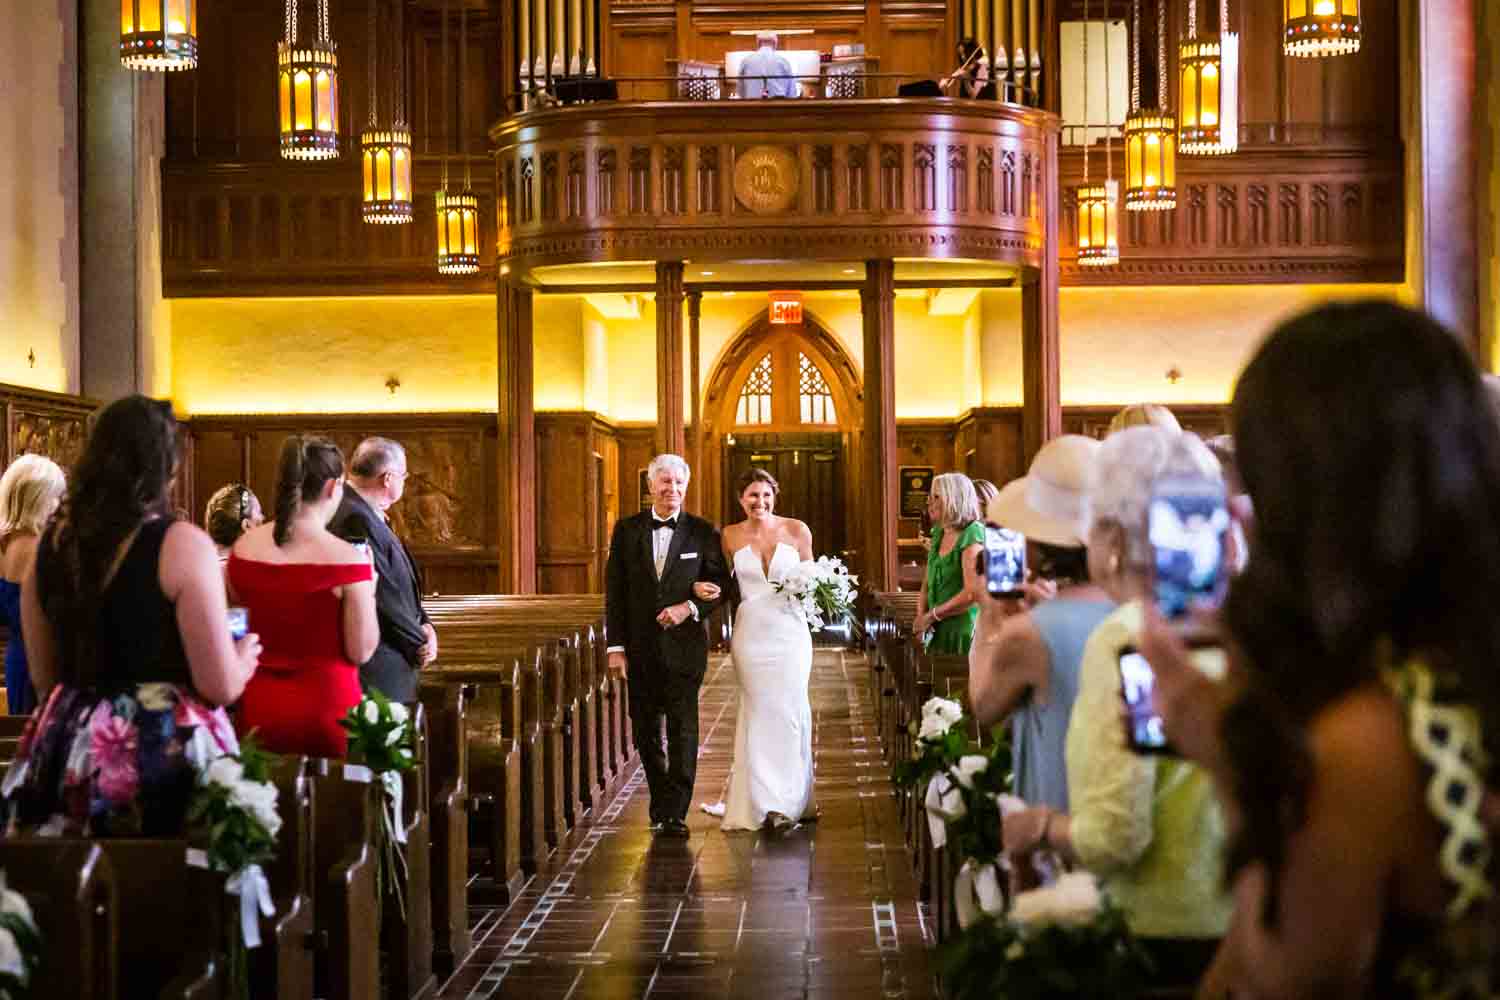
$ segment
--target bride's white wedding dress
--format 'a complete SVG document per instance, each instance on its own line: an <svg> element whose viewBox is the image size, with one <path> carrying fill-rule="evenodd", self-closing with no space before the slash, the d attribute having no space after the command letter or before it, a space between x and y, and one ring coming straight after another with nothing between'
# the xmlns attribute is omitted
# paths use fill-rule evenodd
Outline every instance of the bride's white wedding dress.
<svg viewBox="0 0 1500 1000"><path fill-rule="evenodd" d="M812 643L809 629L771 585L800 562L795 547L778 542L767 573L758 554L748 544L734 553L733 568L741 595L731 646L740 691L733 765L722 827L726 830L754 830L761 827L769 813L776 812L796 821L815 813L812 717L808 692L812 657Z"/></svg>

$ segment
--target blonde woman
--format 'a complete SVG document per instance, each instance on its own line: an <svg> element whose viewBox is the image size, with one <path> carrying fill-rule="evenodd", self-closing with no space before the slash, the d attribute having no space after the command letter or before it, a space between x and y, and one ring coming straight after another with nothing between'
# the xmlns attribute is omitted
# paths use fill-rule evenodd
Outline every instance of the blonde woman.
<svg viewBox="0 0 1500 1000"><path fill-rule="evenodd" d="M28 715L35 709L36 695L30 679L21 629L20 612L21 581L34 556L38 538L58 507L66 489L63 471L56 463L40 455L28 454L17 458L0 477L0 616L9 630L10 638L5 654L5 678L9 714Z"/></svg>
<svg viewBox="0 0 1500 1000"><path fill-rule="evenodd" d="M1180 423L1172 412L1163 405L1151 403L1129 404L1112 418L1107 435L1112 435L1128 428L1139 426L1150 426L1173 432L1181 431Z"/></svg>
<svg viewBox="0 0 1500 1000"><path fill-rule="evenodd" d="M933 523L925 583L919 597L918 612L913 625L914 634L920 637L933 630L926 647L932 652L967 654L971 645L977 613L975 601L978 585L977 561L984 544L984 528L977 494L971 479L960 473L946 473L935 477L928 502L928 513Z"/></svg>

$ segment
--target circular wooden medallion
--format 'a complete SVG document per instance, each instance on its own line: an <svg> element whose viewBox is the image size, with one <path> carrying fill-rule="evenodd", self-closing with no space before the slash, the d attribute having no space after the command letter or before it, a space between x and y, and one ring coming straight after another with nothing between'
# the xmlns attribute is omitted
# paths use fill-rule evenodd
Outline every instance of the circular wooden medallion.
<svg viewBox="0 0 1500 1000"><path fill-rule="evenodd" d="M739 202L754 213L766 215L783 213L792 206L798 194L800 173L796 156L787 148L776 146L755 146L740 152L736 159L734 171L734 189Z"/></svg>

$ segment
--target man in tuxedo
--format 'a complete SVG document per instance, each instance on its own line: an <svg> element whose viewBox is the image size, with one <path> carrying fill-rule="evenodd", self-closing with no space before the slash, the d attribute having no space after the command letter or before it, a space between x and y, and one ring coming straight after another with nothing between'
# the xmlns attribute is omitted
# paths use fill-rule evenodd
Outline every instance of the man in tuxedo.
<svg viewBox="0 0 1500 1000"><path fill-rule="evenodd" d="M729 582L719 532L712 524L681 510L691 473L684 459L669 454L656 457L647 470L654 506L618 522L613 532L606 572L606 603L609 668L614 675L628 677L630 711L636 747L648 780L652 829L669 836L688 836L685 820L693 792L698 745L698 694L706 670L708 642L706 622L718 600L701 600L693 594L694 584L701 581L723 587ZM666 753L661 745L661 718L667 722Z"/></svg>
<svg viewBox="0 0 1500 1000"><path fill-rule="evenodd" d="M417 697L417 672L437 657L437 641L434 629L421 603L420 573L407 548L389 527L387 510L401 499L408 473L405 451L399 443L374 436L361 442L354 452L348 482L340 505L328 529L346 540L367 542L377 577L376 605L380 639L372 658L360 667L361 685L367 690L376 688L393 701L414 701Z"/></svg>

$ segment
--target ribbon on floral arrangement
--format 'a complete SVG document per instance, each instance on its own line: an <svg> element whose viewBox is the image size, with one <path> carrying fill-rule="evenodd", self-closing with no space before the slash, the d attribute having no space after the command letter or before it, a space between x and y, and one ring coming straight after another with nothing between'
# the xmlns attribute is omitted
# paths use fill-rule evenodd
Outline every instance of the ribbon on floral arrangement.
<svg viewBox="0 0 1500 1000"><path fill-rule="evenodd" d="M939 773L928 782L924 805L927 815L933 846L940 849L946 845L946 823L960 819L967 813L960 787L945 773Z"/></svg>
<svg viewBox="0 0 1500 1000"><path fill-rule="evenodd" d="M954 901L959 927L966 929L984 914L998 917L1004 910L1004 898L1000 885L997 867L993 862L977 866L973 859L967 859L955 877L954 890Z"/></svg>
<svg viewBox="0 0 1500 1000"><path fill-rule="evenodd" d="M260 864L250 864L236 872L226 883L226 892L241 897L240 911L242 939L248 949L258 948L262 943L259 928L259 915L270 919L276 912L268 880Z"/></svg>
<svg viewBox="0 0 1500 1000"><path fill-rule="evenodd" d="M392 839L397 843L406 844L408 839L403 820L403 784L399 772L389 770L380 773L380 780L385 792L386 802L386 822Z"/></svg>

